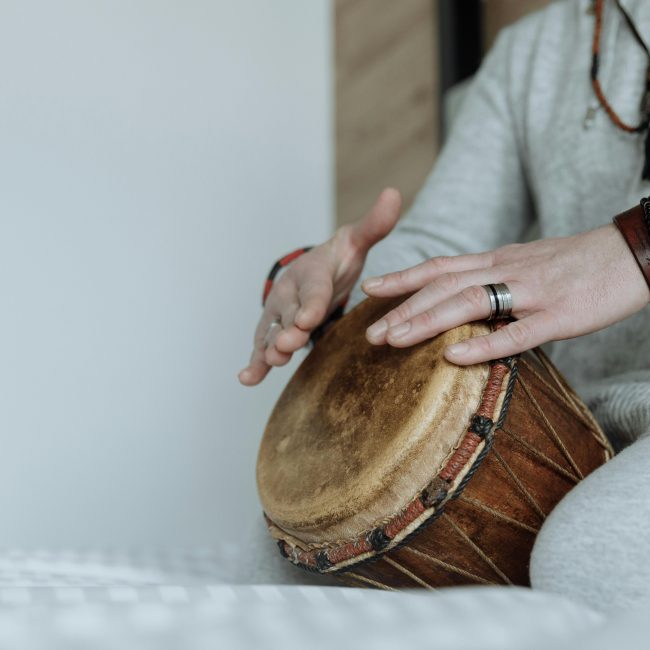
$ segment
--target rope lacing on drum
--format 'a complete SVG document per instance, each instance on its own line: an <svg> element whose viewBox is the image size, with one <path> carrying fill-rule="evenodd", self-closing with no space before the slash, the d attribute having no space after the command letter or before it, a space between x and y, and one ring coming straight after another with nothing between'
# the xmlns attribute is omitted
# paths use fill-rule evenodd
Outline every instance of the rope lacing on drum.
<svg viewBox="0 0 650 650"><path fill-rule="evenodd" d="M537 357L551 377L555 380L556 384L565 400L565 405L569 405L573 406L573 411L589 430L593 437L605 450L611 454L612 450L607 440L600 431L600 428L593 415L567 387L563 378L553 365L548 357L541 348L536 348L535 351ZM528 368L550 388L548 382L543 379L527 361L523 361Z"/></svg>
<svg viewBox="0 0 650 650"><path fill-rule="evenodd" d="M518 382L521 387L548 429L549 436L555 443L568 462L574 470L579 478L583 479L584 475L580 469L555 429L548 419L546 415L526 384L519 377Z"/></svg>
<svg viewBox="0 0 650 650"><path fill-rule="evenodd" d="M460 526L447 514L443 513L442 518L444 518L474 551L501 577L505 584L512 585L512 581L507 576L485 552L479 545L474 542Z"/></svg>
<svg viewBox="0 0 650 650"><path fill-rule="evenodd" d="M502 427L501 430L529 451L533 455L549 467L561 475L575 484L579 483L579 478L574 474L570 472L566 469L550 458L523 438L509 429Z"/></svg>
<svg viewBox="0 0 650 650"><path fill-rule="evenodd" d="M488 580L475 574L450 563L443 561L436 557L428 555L412 547L405 546L402 550L411 553L444 569L460 575L473 581L486 585L493 584Z"/></svg>
<svg viewBox="0 0 650 650"><path fill-rule="evenodd" d="M375 580L373 580L364 576L351 571L348 571L341 576L344 578L349 577L373 587L384 590L389 591L398 591L398 590L385 584Z"/></svg>
<svg viewBox="0 0 650 650"><path fill-rule="evenodd" d="M525 523L509 516L479 501L461 494L458 500L461 502L466 503L478 509L483 510L504 521L536 535L539 531L539 529Z"/></svg>
<svg viewBox="0 0 650 650"><path fill-rule="evenodd" d="M384 554L383 559L384 561L398 570L408 577L412 579L415 583L429 590L435 590L435 588L422 579L392 558Z"/></svg>
<svg viewBox="0 0 650 650"><path fill-rule="evenodd" d="M546 515L541 507L536 500L515 473L499 452L495 449L493 449L492 453L497 460L502 466L524 497L541 518L543 522L546 516Z"/></svg>

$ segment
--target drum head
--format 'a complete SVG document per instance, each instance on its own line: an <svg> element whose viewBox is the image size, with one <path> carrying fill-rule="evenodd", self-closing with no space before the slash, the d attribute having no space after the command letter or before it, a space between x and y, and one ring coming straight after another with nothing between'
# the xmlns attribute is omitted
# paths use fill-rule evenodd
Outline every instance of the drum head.
<svg viewBox="0 0 650 650"><path fill-rule="evenodd" d="M302 543L328 543L351 538L399 512L435 477L458 446L480 402L490 369L489 363L460 368L443 359L444 346L491 331L486 323L472 323L455 329L413 347L403 349L368 344L364 330L404 298L394 300L367 299L334 325L317 344L287 385L271 415L262 440L257 465L258 490L266 514L273 523Z"/></svg>

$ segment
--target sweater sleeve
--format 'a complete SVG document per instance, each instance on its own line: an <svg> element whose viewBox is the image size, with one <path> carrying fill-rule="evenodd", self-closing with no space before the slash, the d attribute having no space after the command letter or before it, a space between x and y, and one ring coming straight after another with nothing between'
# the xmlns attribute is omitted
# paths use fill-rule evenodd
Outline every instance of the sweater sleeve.
<svg viewBox="0 0 650 650"><path fill-rule="evenodd" d="M513 75L513 28L506 28L501 33L469 87L448 139L434 167L411 208L387 238L373 247L368 255L361 279L406 268L434 256L463 254L488 250L519 240L533 220L532 210L522 153L521 120L517 119L517 109L522 104L517 99L513 76L521 76L522 65L517 66L517 75ZM360 289L360 281L353 289L348 309L366 297Z"/></svg>

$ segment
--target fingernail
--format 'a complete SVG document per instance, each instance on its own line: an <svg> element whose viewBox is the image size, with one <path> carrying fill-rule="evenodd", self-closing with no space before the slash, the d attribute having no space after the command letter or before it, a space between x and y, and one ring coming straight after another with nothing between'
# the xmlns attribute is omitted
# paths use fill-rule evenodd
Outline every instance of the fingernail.
<svg viewBox="0 0 650 650"><path fill-rule="evenodd" d="M238 376L240 380L244 380L244 381L250 378L250 371L247 369L243 369L239 374Z"/></svg>
<svg viewBox="0 0 650 650"><path fill-rule="evenodd" d="M464 342L454 344L448 347L447 350L448 353L455 356L464 354L469 350L470 346Z"/></svg>
<svg viewBox="0 0 650 650"><path fill-rule="evenodd" d="M367 335L372 338L377 338L384 334L388 328L388 323L383 319L370 326L367 330Z"/></svg>
<svg viewBox="0 0 650 650"><path fill-rule="evenodd" d="M379 277L373 277L366 279L363 283L363 288L372 290L377 288L383 284L383 278Z"/></svg>
<svg viewBox="0 0 650 650"><path fill-rule="evenodd" d="M392 338L401 338L410 331L411 327L411 322L406 322L398 325L390 329L388 336Z"/></svg>

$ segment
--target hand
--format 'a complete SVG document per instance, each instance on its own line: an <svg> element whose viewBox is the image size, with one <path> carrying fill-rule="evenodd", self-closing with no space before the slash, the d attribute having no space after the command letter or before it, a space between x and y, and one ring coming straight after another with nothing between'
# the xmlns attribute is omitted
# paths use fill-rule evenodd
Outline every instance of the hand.
<svg viewBox="0 0 650 650"><path fill-rule="evenodd" d="M330 240L302 255L288 266L274 286L268 297L254 336L254 349L248 366L239 373L239 380L243 385L252 386L260 383L272 367L287 364L294 352L307 344L311 332L323 322L348 294L360 276L368 250L391 231L398 219L401 205L401 198L398 191L390 188L383 191L372 208L366 216L354 224L339 228ZM275 319L281 321L281 327L268 328Z"/></svg>
<svg viewBox="0 0 650 650"><path fill-rule="evenodd" d="M513 315L517 320L488 335L475 337L446 348L445 358L459 365L468 365L517 354L549 341L576 337L602 329L635 313L650 302L650 291L632 253L616 227L612 224L569 237L546 239L523 244L513 244L484 253L449 257L436 257L406 270L366 280L361 286L368 295L390 297L418 291L367 329L366 335L369 342L377 345L387 343L396 347L408 347L462 324L487 318L490 312L490 300L481 285L505 282L513 295Z"/></svg>

